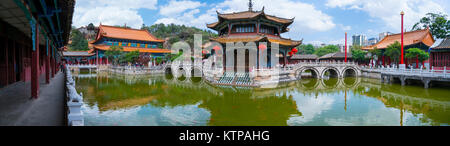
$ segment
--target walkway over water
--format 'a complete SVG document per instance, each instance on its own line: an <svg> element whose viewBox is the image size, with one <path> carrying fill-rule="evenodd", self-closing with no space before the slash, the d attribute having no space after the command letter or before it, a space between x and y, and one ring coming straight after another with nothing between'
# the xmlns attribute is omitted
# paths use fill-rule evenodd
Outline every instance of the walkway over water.
<svg viewBox="0 0 450 146"><path fill-rule="evenodd" d="M381 75L381 81L384 82L390 82L392 79L397 78L401 81L401 85L404 86L407 82L407 80L419 80L423 82L425 88L429 88L430 86L431 81L433 81L450 82L450 71L445 68L442 70L437 70L431 69L433 70L412 69L402 69L390 68L380 69Z"/></svg>
<svg viewBox="0 0 450 146"><path fill-rule="evenodd" d="M40 94L38 99L32 99L29 91L31 87L31 82L18 82L4 88L0 90L0 125L3 126L65 126L64 115L64 74L60 73L51 80L50 84L46 84L41 80Z"/></svg>

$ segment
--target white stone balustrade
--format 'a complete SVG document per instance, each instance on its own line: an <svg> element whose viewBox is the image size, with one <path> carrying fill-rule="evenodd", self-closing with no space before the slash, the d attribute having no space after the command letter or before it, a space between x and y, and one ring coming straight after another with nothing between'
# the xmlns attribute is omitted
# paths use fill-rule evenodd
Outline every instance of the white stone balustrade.
<svg viewBox="0 0 450 146"><path fill-rule="evenodd" d="M70 71L69 66L67 66L66 69L66 95L68 99L67 101L68 113L67 111L68 125L71 126L84 126L84 118L82 110L83 102L83 95L82 93L78 94L75 87L75 82Z"/></svg>

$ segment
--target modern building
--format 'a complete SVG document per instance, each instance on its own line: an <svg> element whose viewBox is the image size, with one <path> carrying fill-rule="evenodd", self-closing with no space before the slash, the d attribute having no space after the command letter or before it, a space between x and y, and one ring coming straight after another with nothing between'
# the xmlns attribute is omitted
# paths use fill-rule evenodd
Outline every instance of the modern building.
<svg viewBox="0 0 450 146"><path fill-rule="evenodd" d="M367 44L364 46L370 46L375 44L379 41L378 40L377 38L370 38L369 40L368 38Z"/></svg>
<svg viewBox="0 0 450 146"><path fill-rule="evenodd" d="M215 41L226 47L226 43L234 43L241 42L245 43L254 42L258 47L255 55L250 56L250 49L241 50L239 49L229 50L233 48L223 48L223 65L225 72L238 72L238 68L240 68L246 72L250 72L251 68L260 68L260 58L266 57L268 69L278 64L270 64L272 58L270 54L272 50L271 45L273 43L279 43L279 52L277 52L280 60L279 64L287 64L288 58L287 60L288 53L294 48L302 44L302 41L297 41L289 39L283 38L279 35L289 31L289 27L294 21L294 19L288 19L275 16L269 15L264 12L264 8L260 11L253 11L251 4L248 11L223 14L217 12L218 16L218 22L207 24L207 27L218 32L219 36L215 38L211 38L211 41ZM238 66L238 51L240 56L241 55L245 56L245 60L242 60L242 66ZM234 60L227 60L227 55L233 55L230 52L234 53ZM268 56L260 56L260 51L267 51ZM255 63L251 66L250 61ZM260 43L267 43L267 47L266 45ZM211 53L215 50L211 49Z"/></svg>
<svg viewBox="0 0 450 146"><path fill-rule="evenodd" d="M365 46L365 45L367 41L367 40L366 36L361 34L362 35L353 35L352 37L353 41L352 45L355 46Z"/></svg>
<svg viewBox="0 0 450 146"><path fill-rule="evenodd" d="M448 67L445 69L450 70L450 38L448 37L435 42L436 45L433 45L430 49L430 65L435 69L440 68L438 69L443 69L443 67Z"/></svg>
<svg viewBox="0 0 450 146"><path fill-rule="evenodd" d="M406 50L410 48L418 48L423 50L426 51L435 43L435 41L429 29L421 29L423 30L418 30L404 33L404 50ZM401 42L401 34L391 34L393 35L388 35L385 37L380 41L374 45L362 47L364 48L361 49L366 50L371 50L376 48L382 50L383 53L387 47L392 44L396 42L402 43ZM389 56L379 56L377 64L387 65L388 65L392 64L391 59ZM415 58L414 60L410 60L405 58L405 64L411 63L415 63L416 62ZM426 64L429 61L425 61Z"/></svg>
<svg viewBox="0 0 450 146"><path fill-rule="evenodd" d="M383 32L379 34L379 36L378 40L380 40L385 39L383 38L389 35L392 35L392 33L390 32Z"/></svg>

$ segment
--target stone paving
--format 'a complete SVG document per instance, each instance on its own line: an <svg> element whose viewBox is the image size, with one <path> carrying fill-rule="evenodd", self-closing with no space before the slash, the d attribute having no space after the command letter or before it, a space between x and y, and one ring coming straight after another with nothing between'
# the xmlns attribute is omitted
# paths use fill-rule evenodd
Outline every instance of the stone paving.
<svg viewBox="0 0 450 146"><path fill-rule="evenodd" d="M40 90L38 99L31 99L30 82L18 82L0 89L0 126L65 126L64 99L64 74L60 72L55 77L50 80L50 84L45 84L45 77L41 76L40 81Z"/></svg>

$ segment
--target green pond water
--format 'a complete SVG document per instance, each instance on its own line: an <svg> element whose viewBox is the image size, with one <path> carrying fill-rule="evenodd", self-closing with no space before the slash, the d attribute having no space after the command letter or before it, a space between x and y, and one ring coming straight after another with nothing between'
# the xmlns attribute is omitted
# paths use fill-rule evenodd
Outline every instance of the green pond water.
<svg viewBox="0 0 450 146"><path fill-rule="evenodd" d="M85 105L83 109L85 117L85 125L92 126L318 126L327 125L334 126L387 125L397 126L402 125L450 125L450 89L444 86L425 89L420 84L401 87L397 84L381 84L379 80L363 78L330 79L326 80L309 79L282 85L274 89L248 89L213 87L198 79L188 79L174 80L167 76L125 76L101 73L92 75L83 74L76 78L77 90L83 93Z"/></svg>

